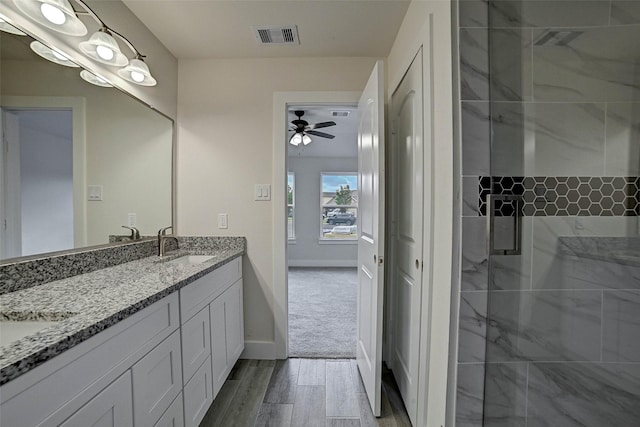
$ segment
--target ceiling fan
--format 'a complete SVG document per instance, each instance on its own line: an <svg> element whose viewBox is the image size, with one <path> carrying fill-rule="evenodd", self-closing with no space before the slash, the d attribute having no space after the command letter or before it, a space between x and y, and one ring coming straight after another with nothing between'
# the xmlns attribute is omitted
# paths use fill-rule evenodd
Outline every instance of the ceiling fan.
<svg viewBox="0 0 640 427"><path fill-rule="evenodd" d="M306 121L302 119L304 112L303 110L297 110L293 112L298 118L290 123L294 126L288 130L294 132L289 141L290 144L297 146L301 144L305 145L309 144L312 140L309 135L332 139L336 136L323 132L317 131L316 129L328 127L337 125L334 121L319 122L321 123L310 124Z"/></svg>

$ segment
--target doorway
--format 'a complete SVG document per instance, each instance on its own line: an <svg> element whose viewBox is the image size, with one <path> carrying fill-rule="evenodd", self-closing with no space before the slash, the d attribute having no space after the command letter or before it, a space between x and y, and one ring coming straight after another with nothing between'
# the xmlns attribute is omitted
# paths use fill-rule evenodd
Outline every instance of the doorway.
<svg viewBox="0 0 640 427"><path fill-rule="evenodd" d="M288 337L290 357L354 358L356 346L357 280L357 247L358 201L357 175L358 165L357 138L357 110L355 105L307 104L290 104L288 108L287 191Z"/></svg>
<svg viewBox="0 0 640 427"><path fill-rule="evenodd" d="M2 119L4 133L2 165L2 215L6 225L3 230L2 258L8 258L74 248L74 210L73 115L71 109L46 109L40 108L18 109L3 108Z"/></svg>

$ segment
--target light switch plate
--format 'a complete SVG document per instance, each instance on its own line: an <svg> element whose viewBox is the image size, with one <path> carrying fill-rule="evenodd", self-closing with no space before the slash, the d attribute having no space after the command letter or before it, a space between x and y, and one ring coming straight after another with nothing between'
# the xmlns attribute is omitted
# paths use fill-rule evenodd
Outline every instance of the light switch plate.
<svg viewBox="0 0 640 427"><path fill-rule="evenodd" d="M128 226L131 227L136 227L137 225L137 217L136 213L128 213Z"/></svg>
<svg viewBox="0 0 640 427"><path fill-rule="evenodd" d="M228 215L225 213L222 213L218 214L218 228L221 229L227 229L228 227Z"/></svg>
<svg viewBox="0 0 640 427"><path fill-rule="evenodd" d="M255 200L258 201L267 201L271 200L271 188L270 184L255 184Z"/></svg>

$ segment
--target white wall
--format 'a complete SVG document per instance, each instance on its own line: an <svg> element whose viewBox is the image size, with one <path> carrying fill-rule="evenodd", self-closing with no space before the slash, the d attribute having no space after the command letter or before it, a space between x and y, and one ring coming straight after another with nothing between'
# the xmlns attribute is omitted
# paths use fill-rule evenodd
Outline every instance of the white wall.
<svg viewBox="0 0 640 427"><path fill-rule="evenodd" d="M321 188L320 181L322 172L358 172L358 158L322 157L305 157L289 156L287 162L288 171L295 174L295 244L289 244L288 257L288 266L305 267L355 267L357 263L357 242L342 242L320 241L321 210L320 205L321 196L320 192Z"/></svg>
<svg viewBox="0 0 640 427"><path fill-rule="evenodd" d="M245 333L248 349L274 347L273 269L273 231L272 202L254 202L254 185L260 183L272 183L273 123L273 92L292 91L362 91L377 58L275 58L268 59L179 60L178 105L178 228L181 235L230 235L247 236L247 254L244 265ZM229 213L229 228L221 231L216 228L217 213Z"/></svg>

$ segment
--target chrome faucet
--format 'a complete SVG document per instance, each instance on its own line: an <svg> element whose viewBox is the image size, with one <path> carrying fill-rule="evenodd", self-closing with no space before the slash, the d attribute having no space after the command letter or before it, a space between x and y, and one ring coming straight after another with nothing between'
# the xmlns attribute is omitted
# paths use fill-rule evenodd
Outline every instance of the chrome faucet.
<svg viewBox="0 0 640 427"><path fill-rule="evenodd" d="M162 258L165 254L165 248L166 240L173 238L177 241L177 236L176 236L172 234L166 234L167 230L171 229L174 227L171 226L160 229L158 232L158 256Z"/></svg>
<svg viewBox="0 0 640 427"><path fill-rule="evenodd" d="M140 239L140 234L139 230L135 227L122 226L122 227L130 230L131 232L130 240L136 240Z"/></svg>

